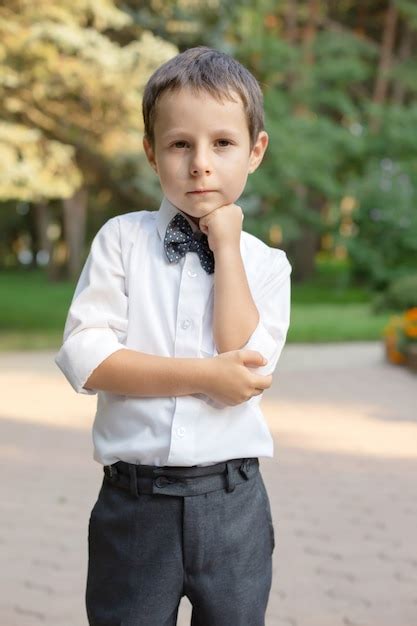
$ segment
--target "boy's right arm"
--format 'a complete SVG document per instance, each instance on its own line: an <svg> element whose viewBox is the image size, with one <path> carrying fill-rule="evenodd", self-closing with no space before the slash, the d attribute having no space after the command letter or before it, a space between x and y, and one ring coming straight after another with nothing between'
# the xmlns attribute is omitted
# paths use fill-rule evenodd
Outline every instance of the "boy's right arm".
<svg viewBox="0 0 417 626"><path fill-rule="evenodd" d="M98 365L87 380L84 386L87 390L104 390L117 394L144 397L178 396L202 393L226 405L235 405L246 401L270 387L273 377L260 375L250 371L250 367L260 367L263 363L263 357L259 352L248 350L239 350L227 352L211 358L163 357L127 349L123 349L115 352Z"/></svg>
<svg viewBox="0 0 417 626"><path fill-rule="evenodd" d="M123 349L115 352L107 358L94 370L85 383L84 387L89 390L105 390L116 394L146 397L189 395L195 393L203 393L207 376L206 359L192 358L176 358L153 355L129 349Z"/></svg>

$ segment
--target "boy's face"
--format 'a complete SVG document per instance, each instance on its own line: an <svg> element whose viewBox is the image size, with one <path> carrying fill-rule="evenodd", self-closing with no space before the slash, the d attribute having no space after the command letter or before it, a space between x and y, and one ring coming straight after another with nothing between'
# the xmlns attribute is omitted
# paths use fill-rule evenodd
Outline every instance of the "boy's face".
<svg viewBox="0 0 417 626"><path fill-rule="evenodd" d="M194 94L189 88L163 93L158 101L154 131L155 143L154 150L144 137L144 148L150 164L158 174L163 192L171 203L192 218L198 226L199 219L221 206L234 203L243 192L249 173L253 172L261 162L268 143L268 134L264 131L260 132L254 148L250 149L250 139L246 115L240 97L233 93L234 102L227 100L220 102L205 92Z"/></svg>

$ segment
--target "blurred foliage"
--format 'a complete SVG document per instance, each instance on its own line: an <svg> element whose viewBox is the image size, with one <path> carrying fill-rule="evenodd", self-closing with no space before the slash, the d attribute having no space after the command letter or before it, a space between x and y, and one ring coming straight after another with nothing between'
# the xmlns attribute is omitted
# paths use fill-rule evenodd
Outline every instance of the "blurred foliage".
<svg viewBox="0 0 417 626"><path fill-rule="evenodd" d="M312 278L317 251L323 250L338 257L350 256L346 280L381 290L415 267L417 240L416 204L417 148L413 130L417 121L417 96L416 51L417 12L415 0L344 0L343 4L320 0L172 0L64 0L50 1L5 0L0 9L0 109L4 121L0 128L0 156L7 165L0 175L0 199L9 199L0 215L0 230L10 225L4 221L13 199L61 201L83 183L91 189L89 209L99 211L101 222L113 213L156 207L161 195L157 180L145 161L141 145L142 122L140 101L143 87L152 70L179 50L202 44L228 52L245 64L258 79L265 95L265 117L270 143L262 166L251 177L240 201L245 212L245 230L287 251L294 268L294 279Z"/></svg>
<svg viewBox="0 0 417 626"><path fill-rule="evenodd" d="M376 295L373 306L374 311L379 312L388 310L395 311L404 311L411 308L417 308L417 273L405 275L398 279L392 281L387 290L384 293Z"/></svg>
<svg viewBox="0 0 417 626"><path fill-rule="evenodd" d="M193 45L205 44L232 54L248 67L260 81L265 97L265 119L270 142L263 164L251 177L240 201L245 212L245 228L269 243L287 249L295 266L295 278L311 275L311 261L325 240L330 243L326 248L341 251L346 248L351 258L351 279L382 290L396 276L409 272L417 244L416 203L411 188L415 188L417 146L411 129L416 127L415 100L417 89L415 38L417 19L415 3L410 0L394 2L372 0L365 5L349 0L343 3L333 3L316 0L277 2L273 0L241 0L231 3L224 0L171 2L126 0L118 5L128 8L131 16L163 37L173 40L180 50ZM304 258L306 234L310 236L310 259ZM393 47L386 47L391 26L394 34ZM342 209L347 197L356 211ZM393 163L391 175L386 169Z"/></svg>
<svg viewBox="0 0 417 626"><path fill-rule="evenodd" d="M411 273L416 270L417 260L417 173L410 160L404 159L403 163L386 158L379 160L370 157L363 177L354 181L353 194L360 198L360 205L351 215L357 230L357 235L346 240L356 279L381 289L400 276Z"/></svg>
<svg viewBox="0 0 417 626"><path fill-rule="evenodd" d="M18 199L35 202L51 198L65 198L70 196L83 184L100 189L110 188L117 196L136 198L144 165L141 145L143 125L140 114L142 89L149 75L155 68L178 52L174 45L159 39L149 32L136 32L136 36L124 47L112 40L111 34L133 23L127 13L118 9L111 0L78 0L73 2L41 0L34 3L29 0L5 0L0 7L0 110L2 121L0 128L0 158L3 165L0 176L0 200Z"/></svg>

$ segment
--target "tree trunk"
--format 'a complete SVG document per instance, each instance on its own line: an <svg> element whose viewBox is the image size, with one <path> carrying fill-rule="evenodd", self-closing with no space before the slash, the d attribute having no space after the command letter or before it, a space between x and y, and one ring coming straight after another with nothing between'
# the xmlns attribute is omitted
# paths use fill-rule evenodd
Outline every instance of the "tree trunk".
<svg viewBox="0 0 417 626"><path fill-rule="evenodd" d="M373 102L382 105L385 101L389 83L388 73L392 64L393 51L395 42L396 27L398 16L398 11L395 1L391 0L386 11L384 29L380 51L380 57L374 89Z"/></svg>
<svg viewBox="0 0 417 626"><path fill-rule="evenodd" d="M39 203L32 205L30 214L31 220L31 230L33 242L32 252L33 254L33 260L32 264L33 268L37 268L37 257L39 252L44 251L49 255L49 259L50 261L52 247L51 242L48 237L47 231L50 220L49 208L47 202L39 202Z"/></svg>
<svg viewBox="0 0 417 626"><path fill-rule="evenodd" d="M287 0L287 4L285 14L285 23L286 27L285 38L290 44L295 44L297 37L297 0Z"/></svg>
<svg viewBox="0 0 417 626"><path fill-rule="evenodd" d="M87 191L83 186L76 191L72 197L63 200L63 217L64 233L67 250L67 267L66 271L68 279L76 280L79 276L83 259L86 229L87 205L88 196Z"/></svg>
<svg viewBox="0 0 417 626"><path fill-rule="evenodd" d="M294 260L294 276L295 280L303 281L309 278L314 274L315 264L315 257L319 244L320 239L318 234L312 225L306 224L301 226L301 236L292 244L292 257ZM313 51L313 46L316 36L320 10L320 0L308 0L308 21L302 33L302 44L304 55L304 62L307 67L311 67L315 61ZM304 185L300 184L296 186L295 192L299 200L305 211L312 211L308 190Z"/></svg>
<svg viewBox="0 0 417 626"><path fill-rule="evenodd" d="M293 277L295 282L303 282L313 277L315 270L315 256L319 249L320 241L319 235L310 227L308 228L304 227L300 238L295 242L289 246L289 255L294 263Z"/></svg>
<svg viewBox="0 0 417 626"><path fill-rule="evenodd" d="M319 12L320 4L319 0L308 0L308 21L304 29L303 34L304 62L308 65L313 65L314 61L314 57L312 49L316 35L319 18Z"/></svg>
<svg viewBox="0 0 417 626"><path fill-rule="evenodd" d="M295 281L302 281L307 280L314 275L315 267L315 257L320 248L320 234L313 225L308 223L301 225L301 233L299 238L289 244L288 252L294 264L293 274ZM308 189L303 185L299 184L295 190L300 202L306 211L320 212L321 204L317 197L314 202L308 196Z"/></svg>
<svg viewBox="0 0 417 626"><path fill-rule="evenodd" d="M412 51L412 43L413 37L412 32L407 22L405 22L403 26L402 35L398 56L400 64L410 58ZM394 85L393 96L393 100L394 104L398 105L402 105L404 103L405 93L405 88L401 80L396 79Z"/></svg>

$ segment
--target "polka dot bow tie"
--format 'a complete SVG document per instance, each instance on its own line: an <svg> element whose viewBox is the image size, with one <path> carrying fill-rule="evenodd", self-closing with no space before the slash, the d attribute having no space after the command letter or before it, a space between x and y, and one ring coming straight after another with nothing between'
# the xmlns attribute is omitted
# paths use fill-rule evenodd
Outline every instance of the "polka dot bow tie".
<svg viewBox="0 0 417 626"><path fill-rule="evenodd" d="M178 212L169 223L165 234L164 243L164 247L166 255L170 263L176 263L188 252L197 252L201 265L206 272L210 274L214 272L214 254L209 248L207 235L199 231L193 231L189 223L185 217Z"/></svg>

